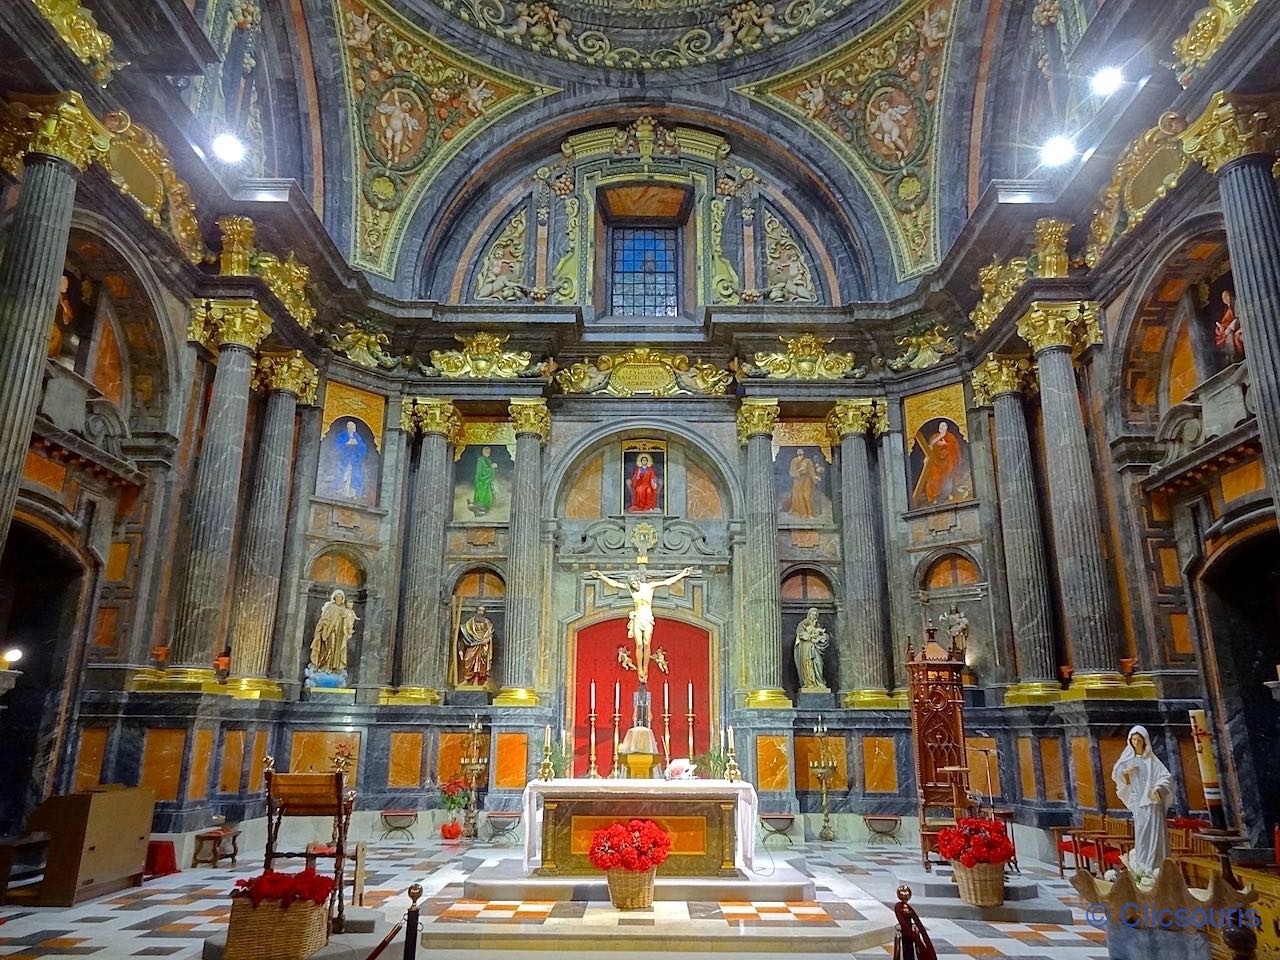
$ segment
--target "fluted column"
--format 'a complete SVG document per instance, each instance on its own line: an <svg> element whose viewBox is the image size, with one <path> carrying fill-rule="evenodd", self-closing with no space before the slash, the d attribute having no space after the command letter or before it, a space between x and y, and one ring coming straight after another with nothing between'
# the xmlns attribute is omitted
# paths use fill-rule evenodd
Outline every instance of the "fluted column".
<svg viewBox="0 0 1280 960"><path fill-rule="evenodd" d="M885 565L880 548L882 537L878 530L883 510L877 499L869 446L885 426L873 399L839 400L826 421L832 441L839 450L841 505L841 543L843 560L844 614L837 645L840 694L844 707L879 708L896 705L889 695L889 673L884 636Z"/></svg>
<svg viewBox="0 0 1280 960"><path fill-rule="evenodd" d="M0 262L0 547L2 551L12 519L41 390L42 378L65 260L78 175L109 147L110 133L88 110L75 92L48 96L21 95L13 97L6 110L0 110L0 144L11 149L0 158L1 165L15 175L22 166L25 171Z"/></svg>
<svg viewBox="0 0 1280 960"><path fill-rule="evenodd" d="M539 547L541 499L542 447L549 437L551 422L545 399L511 400L509 411L515 429L516 443L510 530L510 578L507 587L506 627L507 639L501 658L503 685L493 703L502 706L536 706L540 700L534 688L541 645L540 622L542 583Z"/></svg>
<svg viewBox="0 0 1280 960"><path fill-rule="evenodd" d="M195 302L189 338L206 345L214 341L220 348L187 521L189 537L175 620L166 683L177 687L187 683L197 688L212 677L212 661L231 569L231 550L238 507L254 351L270 330L270 323L255 300L217 300Z"/></svg>
<svg viewBox="0 0 1280 960"><path fill-rule="evenodd" d="M979 404L994 406L998 466L997 487L1014 644L1018 655L1018 682L1005 692L1006 705L1051 703L1061 697L1053 640L1051 610L1039 505L1032 463L1032 453L1022 397L1031 375L1031 364L1026 358L990 356L973 372L974 397Z"/></svg>
<svg viewBox="0 0 1280 960"><path fill-rule="evenodd" d="M742 401L737 420L739 442L746 447L746 460L743 592L743 633L747 667L747 707L788 708L793 705L782 686L784 650L782 646L780 582L777 555L777 520L776 493L773 478L772 433L780 412L776 400L750 399Z"/></svg>
<svg viewBox="0 0 1280 960"><path fill-rule="evenodd" d="M442 703L447 662L442 599L446 529L453 501L441 492L451 490L450 476L451 462L450 453L461 426L460 414L449 400L429 398L407 399L402 411L401 427L407 434L420 433L419 455L413 476L407 512L405 561L402 574L403 610L401 639L400 686L392 696L383 696L383 703Z"/></svg>
<svg viewBox="0 0 1280 960"><path fill-rule="evenodd" d="M239 695L267 699L283 698L279 682L268 678L272 657L271 644L280 592L290 486L293 464L297 404L314 404L317 382L316 370L299 351L280 354L268 354L258 357L253 372L254 386L266 393L266 404L248 510L242 530L237 568L238 581L232 611L230 642L232 650L232 686Z"/></svg>
<svg viewBox="0 0 1280 960"><path fill-rule="evenodd" d="M1117 669L1120 648L1102 540L1103 532L1095 479L1075 375L1073 352L1100 340L1095 305L1078 302L1052 302L1036 301L1018 322L1018 334L1032 346L1038 362L1055 555L1068 637L1072 652L1074 679L1067 698L1130 696L1130 691Z"/></svg>
<svg viewBox="0 0 1280 960"><path fill-rule="evenodd" d="M1265 475L1275 510L1280 517L1280 198L1272 173L1280 137L1280 94L1267 97L1239 97L1218 92L1203 115L1182 134L1185 150L1217 177L1230 255L1235 296L1235 309L1240 325L1250 377L1250 395L1262 445Z"/></svg>

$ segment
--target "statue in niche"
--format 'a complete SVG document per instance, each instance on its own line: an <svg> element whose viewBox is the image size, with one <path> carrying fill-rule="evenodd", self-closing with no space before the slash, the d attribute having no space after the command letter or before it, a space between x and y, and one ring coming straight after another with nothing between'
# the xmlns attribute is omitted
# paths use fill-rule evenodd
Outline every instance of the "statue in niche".
<svg viewBox="0 0 1280 960"><path fill-rule="evenodd" d="M494 629L492 621L485 616L486 608L480 605L469 618L459 626L459 654L461 678L460 688L484 688L488 681L493 661Z"/></svg>
<svg viewBox="0 0 1280 960"><path fill-rule="evenodd" d="M961 611L956 603L952 603L950 610L939 617L939 622L947 632L950 639L952 648L960 650L967 650L969 637L969 622L967 616Z"/></svg>
<svg viewBox="0 0 1280 960"><path fill-rule="evenodd" d="M1171 774L1161 760L1154 754L1147 728L1138 724L1129 731L1127 745L1113 769L1112 776L1120 800L1134 817L1134 847L1124 858L1127 868L1139 878L1151 878L1169 854L1167 811L1172 801Z"/></svg>
<svg viewBox="0 0 1280 960"><path fill-rule="evenodd" d="M626 590L630 593L635 607L628 619L628 637L634 642L636 652L635 661L639 684L646 685L650 658L650 648L655 620L652 609L653 592L657 587L671 586L695 572L693 567L686 567L680 572L662 580L649 581L641 574L632 577L625 583L612 579L598 570L591 571L591 576L617 589Z"/></svg>
<svg viewBox="0 0 1280 960"><path fill-rule="evenodd" d="M828 632L818 623L819 613L818 608L810 608L806 616L797 627L793 654L802 691L807 692L829 692L829 688L825 683L823 657L829 643Z"/></svg>
<svg viewBox="0 0 1280 960"><path fill-rule="evenodd" d="M341 589L335 589L323 607L313 633L309 664L305 672L305 685L309 687L341 687L346 685L347 650L358 618Z"/></svg>

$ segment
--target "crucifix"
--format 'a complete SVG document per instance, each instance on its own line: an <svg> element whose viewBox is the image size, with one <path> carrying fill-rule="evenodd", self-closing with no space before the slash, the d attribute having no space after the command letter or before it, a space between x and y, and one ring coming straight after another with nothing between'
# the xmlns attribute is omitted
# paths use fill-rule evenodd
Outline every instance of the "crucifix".
<svg viewBox="0 0 1280 960"><path fill-rule="evenodd" d="M645 688L647 682L652 636L655 620L652 608L654 589L670 586L694 573L694 567L686 567L681 571L667 578L649 581L642 572L631 577L625 583L611 578L597 570L591 570L591 576L617 589L629 591L634 607L628 619L628 636L635 645L635 661L639 684Z"/></svg>

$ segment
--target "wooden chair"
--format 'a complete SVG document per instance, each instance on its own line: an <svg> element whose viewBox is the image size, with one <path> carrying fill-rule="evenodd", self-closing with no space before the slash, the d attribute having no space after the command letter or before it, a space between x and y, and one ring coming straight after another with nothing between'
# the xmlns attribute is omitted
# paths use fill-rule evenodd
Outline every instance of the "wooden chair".
<svg viewBox="0 0 1280 960"><path fill-rule="evenodd" d="M1132 847L1132 822L1120 819L1111 819L1105 811L1099 814L1084 813L1081 825L1051 828L1054 835L1056 856L1060 877L1065 877L1065 855L1072 854L1074 870L1093 873L1100 876L1109 868L1119 864L1121 854Z"/></svg>
<svg viewBox="0 0 1280 960"><path fill-rule="evenodd" d="M346 843L355 796L354 791L344 791L344 776L342 772L316 773L278 773L274 769L270 757L265 772L268 822L264 870L271 871L276 858L302 858L312 866L317 858L334 860L335 887L329 908L333 932L341 933L345 925L344 894L344 865L346 857ZM280 828L285 817L327 817L333 820L331 846L319 849L313 844L303 851L283 851L278 848Z"/></svg>

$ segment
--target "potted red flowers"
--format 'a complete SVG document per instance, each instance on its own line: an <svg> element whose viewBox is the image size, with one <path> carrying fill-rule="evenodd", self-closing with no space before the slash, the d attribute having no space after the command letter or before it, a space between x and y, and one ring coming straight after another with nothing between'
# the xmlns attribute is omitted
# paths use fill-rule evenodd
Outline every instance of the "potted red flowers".
<svg viewBox="0 0 1280 960"><path fill-rule="evenodd" d="M615 908L621 910L645 909L652 907L655 871L667 858L672 842L671 836L653 821L634 819L626 823L616 823L594 832L589 852L589 858L592 864L606 873L611 900Z"/></svg>
<svg viewBox="0 0 1280 960"><path fill-rule="evenodd" d="M237 880L232 895L232 908L228 927L225 960L260 960L268 955L273 960L305 960L325 945L328 939L328 902L335 888L335 879L308 869L293 874L268 871L252 878ZM270 944L270 952L264 955L263 947Z"/></svg>
<svg viewBox="0 0 1280 960"><path fill-rule="evenodd" d="M463 810L466 806L468 797L466 784L461 777L456 777L441 785L441 796L445 808L451 815ZM441 837L448 841L456 841L462 836L462 826L452 815L451 819L441 825Z"/></svg>
<svg viewBox="0 0 1280 960"><path fill-rule="evenodd" d="M968 904L983 907L1000 906L1004 901L1004 867L1013 856L1014 850L1003 823L993 820L974 818L960 819L955 826L945 828L938 834L937 849L941 856L951 861L961 899Z"/></svg>

